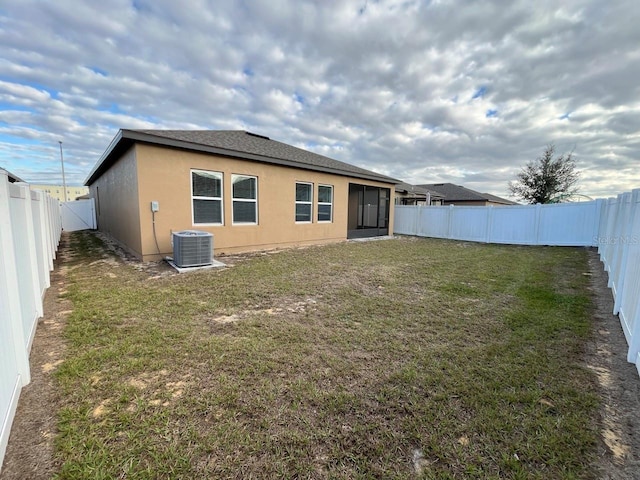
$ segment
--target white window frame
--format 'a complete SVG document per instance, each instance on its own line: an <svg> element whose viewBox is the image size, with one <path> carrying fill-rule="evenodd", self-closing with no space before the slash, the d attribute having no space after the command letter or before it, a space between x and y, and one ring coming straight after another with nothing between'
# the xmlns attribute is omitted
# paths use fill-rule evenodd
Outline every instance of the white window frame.
<svg viewBox="0 0 640 480"><path fill-rule="evenodd" d="M191 189L191 199L192 221L193 226L224 226L224 175L222 172L198 169L191 169L189 173L190 178L189 178ZM193 173L217 174L220 175L220 182L221 186L220 197L196 196L193 190ZM221 216L221 221L212 223L195 223L195 217L194 200L220 200Z"/></svg>
<svg viewBox="0 0 640 480"><path fill-rule="evenodd" d="M319 217L320 211L319 205L328 205L331 207L330 220L320 220L318 217L317 222L320 223L333 223L334 203L334 185L320 184L318 186L318 190L322 187L326 187L331 189L331 202L320 202L320 196L318 191L318 207L317 211Z"/></svg>
<svg viewBox="0 0 640 480"><path fill-rule="evenodd" d="M300 224L306 224L313 223L313 215L314 211L313 207L314 189L314 184L310 182L300 181L295 181L295 188L294 195L298 194L297 193L297 185L308 185L310 190L310 201L298 201L295 197L295 206L300 205L310 205L310 213L308 221L298 221L296 217L296 212L294 208L294 215L295 223Z"/></svg>
<svg viewBox="0 0 640 480"><path fill-rule="evenodd" d="M232 216L232 225L258 225L259 214L258 207L258 177L254 175L240 174L231 174L231 198L232 202L231 206ZM233 194L233 189L234 179L239 178L251 178L255 179L255 191L256 199L235 198ZM255 214L256 222L237 222L234 217L233 203L238 202L255 203Z"/></svg>

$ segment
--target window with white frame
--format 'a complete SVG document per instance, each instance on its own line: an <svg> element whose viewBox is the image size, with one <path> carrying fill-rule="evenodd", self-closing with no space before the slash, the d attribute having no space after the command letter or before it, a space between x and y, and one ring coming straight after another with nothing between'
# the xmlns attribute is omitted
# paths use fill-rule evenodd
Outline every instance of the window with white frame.
<svg viewBox="0 0 640 480"><path fill-rule="evenodd" d="M193 224L206 224L219 225L223 224L222 185L222 173L218 172L198 170L191 170L192 201L193 217Z"/></svg>
<svg viewBox="0 0 640 480"><path fill-rule="evenodd" d="M296 222L305 222L307 223L312 221L312 202L313 198L312 194L313 188L313 184L304 182L296 182L295 218Z"/></svg>
<svg viewBox="0 0 640 480"><path fill-rule="evenodd" d="M318 185L318 209L317 218L318 222L332 222L333 218L332 216L333 212L333 186L327 185Z"/></svg>
<svg viewBox="0 0 640 480"><path fill-rule="evenodd" d="M245 175L232 175L232 204L233 224L258 224L257 185L257 177Z"/></svg>

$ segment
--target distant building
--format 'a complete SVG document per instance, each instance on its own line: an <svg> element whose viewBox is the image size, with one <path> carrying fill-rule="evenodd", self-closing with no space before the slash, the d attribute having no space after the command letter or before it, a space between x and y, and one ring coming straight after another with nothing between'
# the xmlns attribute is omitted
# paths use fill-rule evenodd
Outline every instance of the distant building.
<svg viewBox="0 0 640 480"><path fill-rule="evenodd" d="M46 192L53 198L55 198L61 202L65 201L64 189L63 185L31 184L31 188L41 190ZM67 186L66 189L67 194L66 201L75 201L79 197L88 195L89 191L88 187L82 186Z"/></svg>
<svg viewBox="0 0 640 480"><path fill-rule="evenodd" d="M418 186L405 183L398 183L395 188L395 196L394 203L397 205L442 205L442 201L444 200L444 196L437 192Z"/></svg>
<svg viewBox="0 0 640 480"><path fill-rule="evenodd" d="M444 196L443 205L474 206L487 206L491 205L495 206L518 205L513 201L496 196L491 194L478 192L465 187L449 183L438 183L436 184L426 184L416 185L419 187L434 191Z"/></svg>

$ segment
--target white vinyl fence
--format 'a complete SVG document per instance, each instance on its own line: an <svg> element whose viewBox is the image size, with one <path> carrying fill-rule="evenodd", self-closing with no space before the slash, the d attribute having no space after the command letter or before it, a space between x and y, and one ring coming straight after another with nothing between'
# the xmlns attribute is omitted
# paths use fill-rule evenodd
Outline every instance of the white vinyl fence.
<svg viewBox="0 0 640 480"><path fill-rule="evenodd" d="M640 374L640 188L630 192L624 193L615 198L604 200L598 236L598 251L609 277L608 286L612 289L614 300L614 308L613 313L618 315L629 347L627 358L630 363L635 363Z"/></svg>
<svg viewBox="0 0 640 480"><path fill-rule="evenodd" d="M614 314L618 315L629 347L627 357L628 361L635 364L640 375L640 188L613 198L585 202L547 205L531 205L495 207L447 206L443 207L425 206L395 206L394 233L439 238L491 243L562 246L591 246L596 247L609 277L609 283L614 299Z"/></svg>
<svg viewBox="0 0 640 480"><path fill-rule="evenodd" d="M0 469L6 448L13 419L22 387L30 383L29 354L38 320L43 314L43 296L50 283L49 274L52 268L61 233L61 220L59 202L41 191L31 190L27 184L10 184L6 172L0 170Z"/></svg>
<svg viewBox="0 0 640 480"><path fill-rule="evenodd" d="M67 232L90 229L96 229L96 216L93 198L85 199L61 203L62 229Z"/></svg>
<svg viewBox="0 0 640 480"><path fill-rule="evenodd" d="M394 233L480 242L532 245L582 246L595 246L598 237L600 213L603 200L589 202L546 205L490 206L485 207L473 206L395 206Z"/></svg>

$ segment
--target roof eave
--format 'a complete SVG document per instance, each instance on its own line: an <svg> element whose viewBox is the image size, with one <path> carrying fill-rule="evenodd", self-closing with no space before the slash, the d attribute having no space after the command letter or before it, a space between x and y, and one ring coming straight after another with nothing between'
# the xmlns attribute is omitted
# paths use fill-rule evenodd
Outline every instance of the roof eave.
<svg viewBox="0 0 640 480"><path fill-rule="evenodd" d="M133 130L121 129L109 146L85 181L86 187L93 183L105 171L110 167L109 159L120 143L125 140L164 146L201 152L210 153L233 158L237 158L308 170L373 181L397 184L398 180L382 175L373 175L361 174L330 168L303 164L293 161L226 149L186 141L167 138Z"/></svg>
<svg viewBox="0 0 640 480"><path fill-rule="evenodd" d="M107 161L110 157L112 153L123 139L124 137L124 130L120 129L96 164L87 177L84 183L84 186L90 186L96 179L100 177L102 173L108 169L111 165Z"/></svg>

